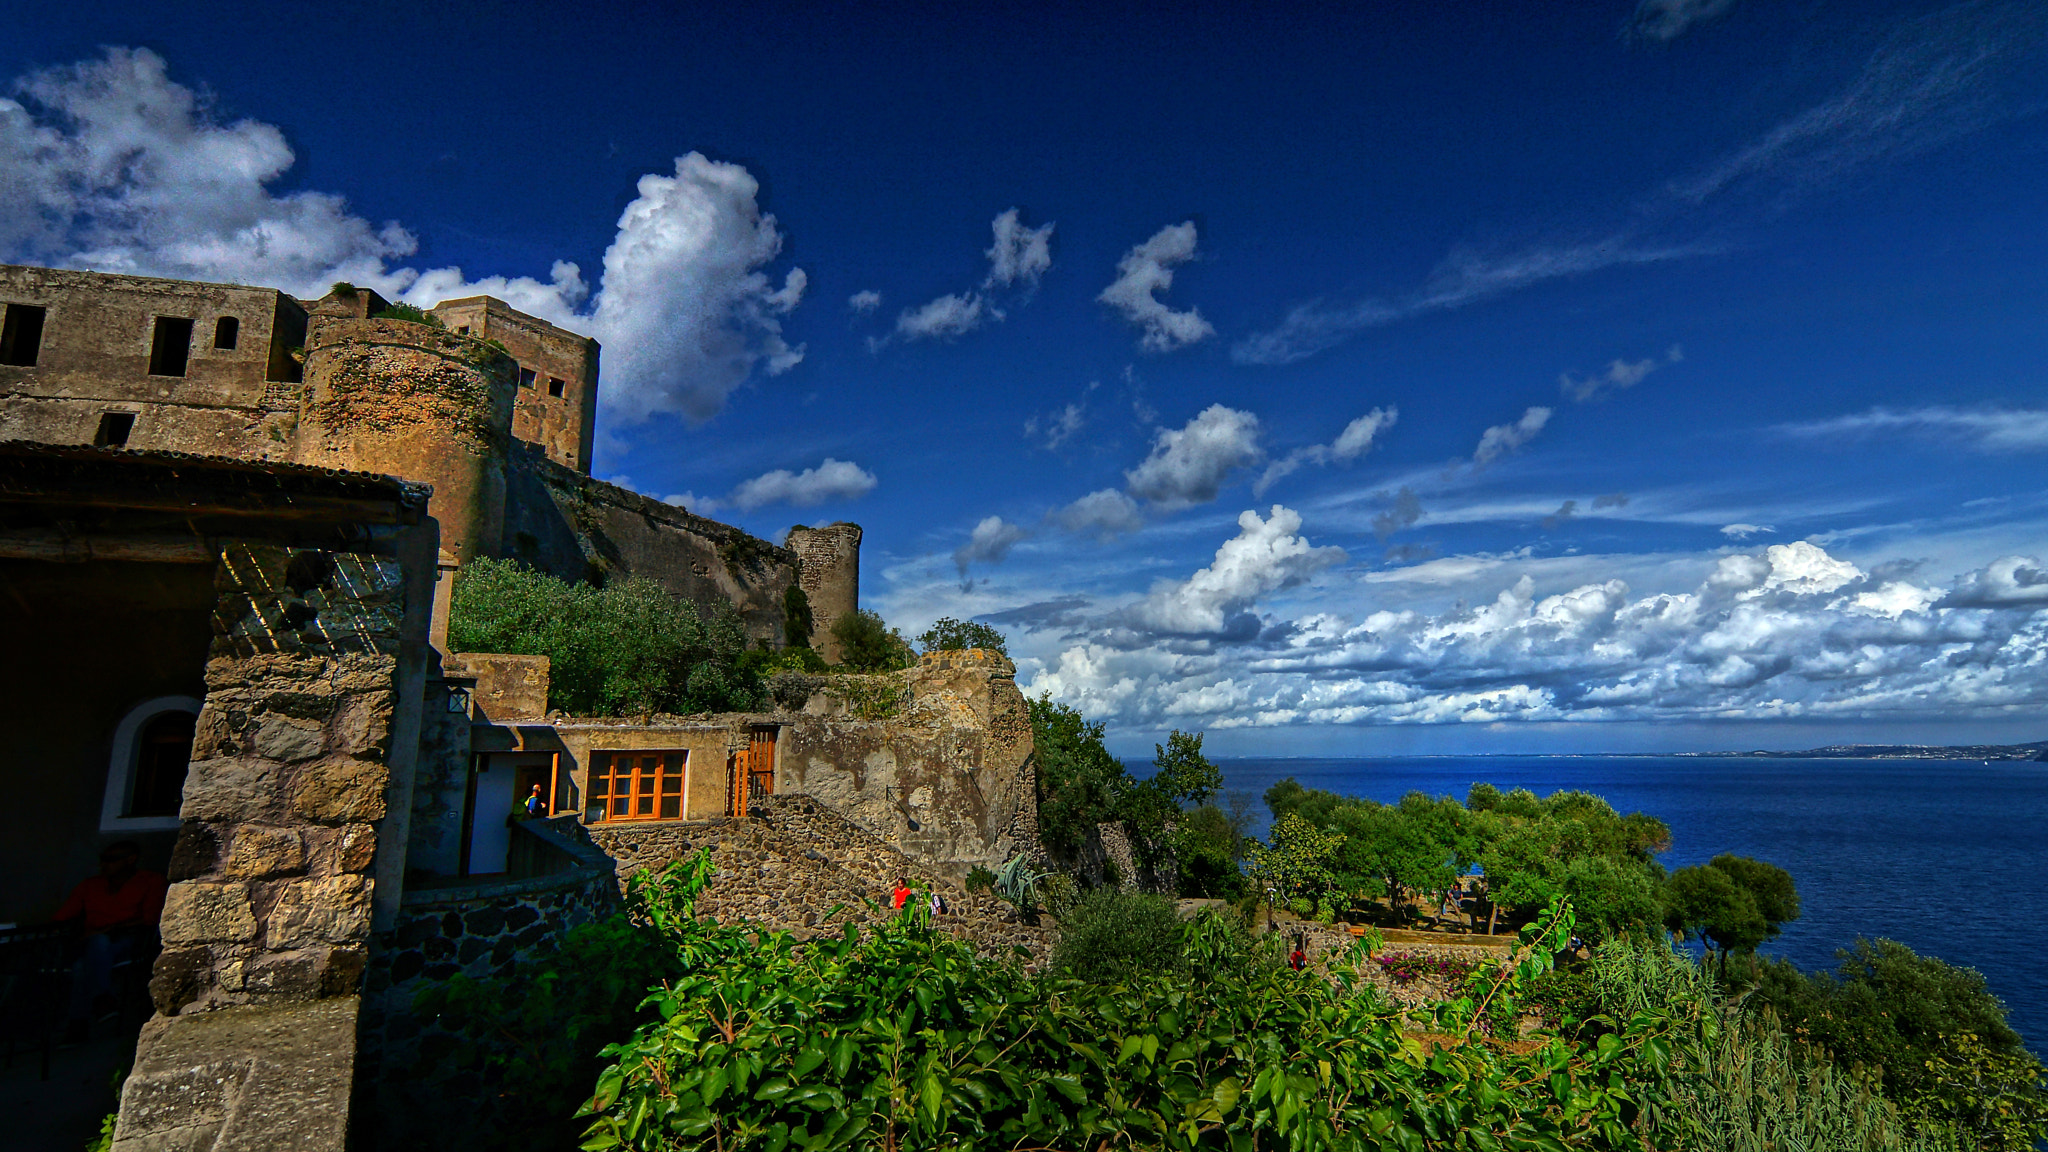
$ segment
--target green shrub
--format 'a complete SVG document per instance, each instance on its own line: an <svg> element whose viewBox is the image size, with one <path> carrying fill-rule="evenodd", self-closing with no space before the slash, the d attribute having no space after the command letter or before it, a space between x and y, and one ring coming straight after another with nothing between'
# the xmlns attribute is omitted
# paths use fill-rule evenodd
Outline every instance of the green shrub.
<svg viewBox="0 0 2048 1152"><path fill-rule="evenodd" d="M784 643L790 647L808 650L814 626L813 613L806 593L800 585L793 583L785 590L782 602L784 622Z"/></svg>
<svg viewBox="0 0 2048 1152"><path fill-rule="evenodd" d="M1180 922L1171 901L1156 895L1130 893L1106 886L1089 893L1061 919L1060 936L1052 957L1053 968L1062 974L1097 983L1127 982L1139 974L1171 971L1180 968L1179 943Z"/></svg>
<svg viewBox="0 0 2048 1152"><path fill-rule="evenodd" d="M978 865L970 869L964 881L964 887L969 893L982 892L994 892L997 878L996 874L982 866Z"/></svg>
<svg viewBox="0 0 2048 1152"><path fill-rule="evenodd" d="M907 642L875 612L863 609L840 617L832 624L831 633L840 646L841 663L850 669L863 672L890 671L908 667L913 661L913 655Z"/></svg>
<svg viewBox="0 0 2048 1152"><path fill-rule="evenodd" d="M983 649L1007 656L1006 638L994 627L981 623L961 621L948 617L938 619L926 632L916 638L922 654L946 650Z"/></svg>
<svg viewBox="0 0 2048 1152"><path fill-rule="evenodd" d="M752 710L763 696L760 675L743 661L747 638L736 612L724 602L705 610L645 579L631 579L597 588L566 583L512 561L478 559L465 566L457 576L451 600L449 643L457 651L547 655L551 661L550 706L575 714L608 716Z"/></svg>
<svg viewBox="0 0 2048 1152"><path fill-rule="evenodd" d="M374 314L372 318L402 320L434 328L445 328L443 321L432 313L410 304L397 302Z"/></svg>

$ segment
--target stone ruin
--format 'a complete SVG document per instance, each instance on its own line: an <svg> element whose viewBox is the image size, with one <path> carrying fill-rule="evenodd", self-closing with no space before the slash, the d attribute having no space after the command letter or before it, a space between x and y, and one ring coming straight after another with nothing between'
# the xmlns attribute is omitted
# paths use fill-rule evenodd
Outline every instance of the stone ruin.
<svg viewBox="0 0 2048 1152"><path fill-rule="evenodd" d="M546 658L450 652L446 638L449 579L476 557L514 558L569 580L648 577L678 595L733 604L757 641L780 644L784 590L804 588L821 638L858 603L859 527L794 528L783 547L589 477L599 355L597 343L484 297L442 302L417 323L363 288L302 302L274 290L0 266L0 612L15 649L0 686L17 738L8 781L36 813L0 844L8 877L0 922L45 921L107 843L132 839L171 881L146 990L151 1008L121 1098L116 1150L395 1147L399 1138L365 1118L404 1111L407 1062L435 1032L411 1013L412 995L434 980L501 973L567 929L616 908L623 876L709 847L721 871L706 909L807 933L833 929L909 873L957 896L954 926L988 949L1045 948L1042 936L959 888L968 870L1039 852L1029 714L1008 661L992 653L939 653L858 693L827 676L782 692L763 714L586 719L548 712ZM545 801L541 819L510 818L537 784Z"/></svg>

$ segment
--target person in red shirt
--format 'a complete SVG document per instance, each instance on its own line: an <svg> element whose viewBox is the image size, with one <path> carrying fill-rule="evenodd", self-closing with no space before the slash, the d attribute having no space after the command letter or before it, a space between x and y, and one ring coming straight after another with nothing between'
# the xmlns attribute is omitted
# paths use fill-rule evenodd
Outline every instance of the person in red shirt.
<svg viewBox="0 0 2048 1152"><path fill-rule="evenodd" d="M909 885L907 878L899 878L898 884L892 891L892 909L899 910L904 909L909 898L913 895L913 891Z"/></svg>
<svg viewBox="0 0 2048 1152"><path fill-rule="evenodd" d="M73 967L72 991L67 1029L72 1040L84 1040L95 1003L112 992L112 967L125 960L140 959L153 947L168 884L163 875L139 868L140 846L130 840L108 845L100 854L100 873L77 884L54 918L57 923L74 923L79 936L79 956Z"/></svg>

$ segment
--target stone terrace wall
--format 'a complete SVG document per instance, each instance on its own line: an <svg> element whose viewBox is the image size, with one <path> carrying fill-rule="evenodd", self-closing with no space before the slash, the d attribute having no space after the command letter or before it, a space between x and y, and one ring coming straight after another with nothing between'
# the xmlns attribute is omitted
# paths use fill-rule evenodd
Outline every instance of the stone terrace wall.
<svg viewBox="0 0 2048 1152"><path fill-rule="evenodd" d="M1007 956L1013 946L1027 948L1034 968L1049 959L1054 933L1050 927L1015 921L1006 903L985 894L972 894L931 867L911 859L807 796L774 796L757 804L750 819L707 822L598 825L583 830L616 861L621 884L637 870L656 870L708 847L718 871L698 911L723 923L750 922L791 932L802 939L839 932L844 923L867 924L889 915L889 893L900 876L940 891L952 911L939 925L964 937L985 955Z"/></svg>

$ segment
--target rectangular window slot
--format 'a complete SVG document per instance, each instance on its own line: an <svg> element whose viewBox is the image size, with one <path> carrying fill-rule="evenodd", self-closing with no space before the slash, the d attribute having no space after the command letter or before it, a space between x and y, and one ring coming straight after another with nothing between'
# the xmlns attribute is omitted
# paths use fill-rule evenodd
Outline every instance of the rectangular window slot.
<svg viewBox="0 0 2048 1152"><path fill-rule="evenodd" d="M188 318L156 317L150 359L149 374L153 376L184 377L187 371L194 321Z"/></svg>
<svg viewBox="0 0 2048 1152"><path fill-rule="evenodd" d="M566 385L562 378L550 377L548 390L551 397L564 397Z"/></svg>
<svg viewBox="0 0 2048 1152"><path fill-rule="evenodd" d="M457 328L458 334L466 336L471 334L470 326L466 325L462 325Z"/></svg>
<svg viewBox="0 0 2048 1152"><path fill-rule="evenodd" d="M4 322L0 322L0 364L11 366L34 367L38 362L46 311L44 307L22 304L6 304Z"/></svg>
<svg viewBox="0 0 2048 1152"><path fill-rule="evenodd" d="M112 412L105 412L101 416L94 443L98 447L120 447L125 446L130 436L136 418L134 413Z"/></svg>
<svg viewBox="0 0 2048 1152"><path fill-rule="evenodd" d="M522 387L533 387L536 379L536 371L532 369L521 367L519 370L519 385Z"/></svg>
<svg viewBox="0 0 2048 1152"><path fill-rule="evenodd" d="M235 317L221 317L217 320L213 347L218 350L233 350L237 348L239 333L239 320Z"/></svg>

